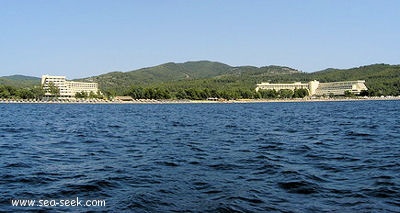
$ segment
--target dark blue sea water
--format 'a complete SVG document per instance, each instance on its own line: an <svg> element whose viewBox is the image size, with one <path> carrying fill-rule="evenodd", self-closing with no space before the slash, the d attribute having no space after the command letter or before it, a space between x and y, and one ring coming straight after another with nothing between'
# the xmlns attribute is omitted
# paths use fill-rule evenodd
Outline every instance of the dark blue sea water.
<svg viewBox="0 0 400 213"><path fill-rule="evenodd" d="M0 210L13 212L18 211L78 212L93 211L126 212L400 212L400 101L359 101L353 102L260 103L252 104L152 104L137 105L89 104L0 104ZM12 207L12 199L46 199L50 200L73 199L77 198L85 200L102 199L106 201L106 207L46 207L42 206L24 207Z"/></svg>

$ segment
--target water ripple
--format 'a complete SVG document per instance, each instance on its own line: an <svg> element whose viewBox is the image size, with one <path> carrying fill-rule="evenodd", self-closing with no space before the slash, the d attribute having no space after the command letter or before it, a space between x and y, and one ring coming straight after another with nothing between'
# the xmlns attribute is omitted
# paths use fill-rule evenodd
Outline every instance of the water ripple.
<svg viewBox="0 0 400 213"><path fill-rule="evenodd" d="M400 208L400 105L398 101L367 101L359 102L232 104L122 105L14 104L0 105L0 197L0 209L6 211L39 211L60 212L83 211L138 212L398 212ZM10 199L72 199L76 197L87 199L106 199L106 207L73 209L67 208L16 208L11 206Z"/></svg>

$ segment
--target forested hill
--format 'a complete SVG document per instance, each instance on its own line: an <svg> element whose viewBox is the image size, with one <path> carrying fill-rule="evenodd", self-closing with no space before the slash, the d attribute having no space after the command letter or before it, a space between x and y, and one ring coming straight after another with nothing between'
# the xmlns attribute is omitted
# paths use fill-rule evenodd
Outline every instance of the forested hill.
<svg viewBox="0 0 400 213"><path fill-rule="evenodd" d="M13 86L11 87L21 88L28 87L32 87L36 85L40 85L40 78L36 77L27 76L21 75L12 75L10 76L6 76L0 77L0 85Z"/></svg>
<svg viewBox="0 0 400 213"><path fill-rule="evenodd" d="M376 64L372 64L374 65L363 66L347 69L334 69L332 68L317 72L311 73L302 73L290 75L282 76L274 76L271 80L271 82L285 82L302 81L304 82L313 80L317 80L321 82L350 81L348 80L365 80L368 88L372 96L389 95L400 95L400 65Z"/></svg>
<svg viewBox="0 0 400 213"><path fill-rule="evenodd" d="M400 65L374 64L375 65L363 66L357 68L345 69L331 69L323 71L317 72L311 74L314 79L318 79L324 82L336 81L351 80L365 80L367 86L372 94L373 95L400 95Z"/></svg>
<svg viewBox="0 0 400 213"><path fill-rule="evenodd" d="M258 94L253 94L257 83L265 82L278 83L276 82L289 83L298 81L305 82L316 80L323 82L345 81L352 80L365 80L371 96L390 95L395 96L400 95L400 65L376 64L347 69L334 69L332 68L317 72L311 73L301 72L292 68L281 66L267 66L263 67L245 66L238 66L236 67L217 62L205 61L194 61L196 62L174 63L168 63L127 72L113 72L101 75L83 79L74 79L80 81L97 82L102 92L109 95L130 95L134 91L140 91L148 88L148 92L160 90L170 93L173 98L175 94L184 92L217 91L221 94L230 94L245 93L247 97L254 97ZM0 77L0 87L10 86L17 88L26 88L40 85L40 78L17 75L12 76Z"/></svg>
<svg viewBox="0 0 400 213"><path fill-rule="evenodd" d="M98 82L101 89L106 92L112 92L112 94L122 94L133 87L156 88L160 88L176 92L182 89L190 89L203 90L207 88L221 91L254 90L257 83L266 82L284 82L288 83L297 81L306 82L313 80L317 80L321 82L347 81L350 80L365 80L370 92L372 96L389 95L400 95L400 65L376 64L347 69L334 69L332 68L317 72L311 73L301 72L292 68L281 66L267 66L263 67L243 66L233 67L223 63L206 61L195 61L197 62L175 63L168 63L156 66L128 72L113 72L102 75L84 79L82 80Z"/></svg>
<svg viewBox="0 0 400 213"><path fill-rule="evenodd" d="M244 75L259 76L271 76L275 75L299 73L299 71L288 67L276 66L257 67L251 66L245 66L233 67L223 63L207 61L192 61L194 62L176 63L167 63L152 67L144 68L137 70L126 72L113 72L80 80L97 82L102 90L110 90L110 89L119 91L123 88L128 88L133 85L138 86L152 86L165 83L182 82L182 81L188 83L201 79L220 79L240 77Z"/></svg>

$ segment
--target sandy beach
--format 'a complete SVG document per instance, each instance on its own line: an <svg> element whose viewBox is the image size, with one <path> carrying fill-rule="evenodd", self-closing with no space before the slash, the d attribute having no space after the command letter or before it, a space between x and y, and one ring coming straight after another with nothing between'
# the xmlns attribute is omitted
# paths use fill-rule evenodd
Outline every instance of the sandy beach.
<svg viewBox="0 0 400 213"><path fill-rule="evenodd" d="M125 101L114 101L97 99L89 100L53 100L49 101L37 100L26 100L22 99L16 100L10 99L1 99L0 104L193 104L212 103L216 104L221 103L260 103L293 102L326 102L349 101L364 101L379 100L383 101L388 100L400 100L400 96L395 97L370 97L348 98L314 98L292 99L249 99L227 100L169 100L164 100L144 99Z"/></svg>

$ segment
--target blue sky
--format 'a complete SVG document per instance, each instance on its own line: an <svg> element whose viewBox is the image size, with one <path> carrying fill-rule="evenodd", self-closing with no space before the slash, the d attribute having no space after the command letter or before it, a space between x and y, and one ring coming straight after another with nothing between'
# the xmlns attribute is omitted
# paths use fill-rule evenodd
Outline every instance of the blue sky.
<svg viewBox="0 0 400 213"><path fill-rule="evenodd" d="M19 74L39 77L43 74L65 75L70 79L93 76L113 71L128 71L169 62L180 62L202 60L219 61L233 66L246 65L262 66L271 65L287 66L307 72L312 72L332 67L337 68L348 68L377 63L399 64L400 54L400 1L396 0L207 0L0 0L0 76Z"/></svg>

